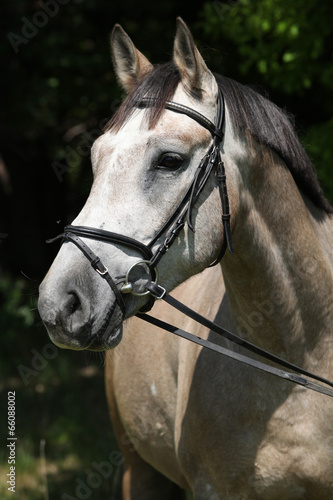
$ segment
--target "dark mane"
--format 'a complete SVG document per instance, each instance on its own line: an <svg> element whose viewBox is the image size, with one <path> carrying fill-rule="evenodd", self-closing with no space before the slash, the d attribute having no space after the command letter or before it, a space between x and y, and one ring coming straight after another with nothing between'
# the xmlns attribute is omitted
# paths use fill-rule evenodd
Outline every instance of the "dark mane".
<svg viewBox="0 0 333 500"><path fill-rule="evenodd" d="M218 83L223 93L233 125L242 130L248 130L256 141L272 149L285 163L289 169L298 187L314 204L328 213L333 213L333 208L324 195L313 166L298 138L287 114L267 99L252 89L226 77L215 75ZM158 66L142 80L128 96L106 126L106 130L114 129L119 130L132 113L137 109L137 103L141 101L143 97L152 97L156 99L154 106L146 108L146 116L150 127L154 128L164 109L166 101L171 99L181 79L177 68L173 62Z"/></svg>
<svg viewBox="0 0 333 500"><path fill-rule="evenodd" d="M140 81L136 87L127 97L111 118L105 129L106 130L115 129L117 132L124 124L137 108L138 103L145 97L150 97L155 99L154 105L146 109L146 116L150 128L153 128L157 123L161 115L164 110L166 101L171 100L181 79L179 72L175 64L171 62L161 65L155 67L153 71Z"/></svg>

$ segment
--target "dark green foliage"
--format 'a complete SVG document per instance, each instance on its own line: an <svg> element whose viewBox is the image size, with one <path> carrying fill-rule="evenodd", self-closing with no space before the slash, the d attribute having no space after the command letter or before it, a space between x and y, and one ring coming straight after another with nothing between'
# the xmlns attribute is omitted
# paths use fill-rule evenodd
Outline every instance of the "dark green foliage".
<svg viewBox="0 0 333 500"><path fill-rule="evenodd" d="M333 33L331 27L333 23L333 4L328 0L320 2L313 0L297 0L290 2L282 0L265 0L258 2L247 0L230 0L225 2L215 1L205 3L199 24L204 34L200 39L208 41L211 46L219 49L219 58L216 52L210 52L217 71L221 71L221 65L226 75L265 90L274 102L295 116L297 129L309 155L315 165L328 197L333 202L332 170L333 166L332 130L333 98Z"/></svg>

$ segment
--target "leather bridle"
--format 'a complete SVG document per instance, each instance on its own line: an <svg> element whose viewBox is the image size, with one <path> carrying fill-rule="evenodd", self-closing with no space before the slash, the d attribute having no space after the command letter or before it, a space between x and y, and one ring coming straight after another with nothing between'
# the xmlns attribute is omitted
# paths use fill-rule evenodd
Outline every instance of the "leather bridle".
<svg viewBox="0 0 333 500"><path fill-rule="evenodd" d="M224 230L224 241L218 257L210 266L217 264L222 258L228 246L230 253L234 253L231 233L229 205L224 164L221 158L220 145L224 135L224 99L220 89L217 98L217 108L214 123L195 110L181 104L170 101L166 102L165 108L173 112L184 114L197 122L211 133L213 140L208 150L200 162L193 179L175 210L147 245L127 236L120 234L86 226L77 226L69 225L64 228L64 232L56 237L46 242L51 243L59 239L71 242L77 246L90 262L93 268L108 282L116 297L118 304L124 313L125 305L122 294L131 293L138 296L147 295L151 296L150 300L146 307L145 312L151 308L155 299L150 291L135 292L129 280L130 274L135 266L145 264L149 267L152 279L156 279L158 263L174 242L179 234L187 223L190 230L194 231L192 221L192 210L213 171L215 172L221 198L222 210L222 222ZM119 245L135 249L144 259L134 264L128 271L125 279L121 278L113 279L109 273L107 268L81 238L81 237ZM145 98L137 104L137 108L145 108L153 106L155 99ZM162 243L153 251L154 244L164 236ZM121 288L117 287L122 284Z"/></svg>
<svg viewBox="0 0 333 500"><path fill-rule="evenodd" d="M154 325L202 346L248 365L315 391L333 397L333 390L320 383L333 387L332 382L288 362L256 346L205 318L167 294L166 290L157 283L158 274L157 265L187 223L188 227L193 231L192 218L192 210L212 173L215 172L222 204L222 222L224 230L224 241L218 257L211 265L215 265L222 259L227 247L232 254L234 253L231 233L229 205L224 164L221 157L220 146L224 136L224 124L225 118L223 93L219 90L217 98L217 109L214 123L198 112L184 105L170 101L166 102L165 109L186 115L210 131L213 140L207 152L201 160L194 177L178 206L149 243L146 245L135 239L120 234L86 226L66 226L63 233L46 242L51 243L59 239L74 243L90 262L92 266L109 285L114 293L121 311L125 314L124 294L131 293L137 296L150 295L146 307L137 314L140 318ZM288 372L271 365L246 356L184 331L146 314L152 307L156 299L163 299L169 304L205 327L234 343L276 364L292 370L297 374ZM139 252L143 258L131 266L124 277L112 278L107 268L82 239L82 237L131 248ZM130 276L134 268L145 264L150 270L152 281L147 282L145 291L135 291ZM146 98L138 103L137 108L146 108L154 105L155 99ZM164 234L163 241L154 252L153 247ZM312 382L303 376L312 378L322 383Z"/></svg>

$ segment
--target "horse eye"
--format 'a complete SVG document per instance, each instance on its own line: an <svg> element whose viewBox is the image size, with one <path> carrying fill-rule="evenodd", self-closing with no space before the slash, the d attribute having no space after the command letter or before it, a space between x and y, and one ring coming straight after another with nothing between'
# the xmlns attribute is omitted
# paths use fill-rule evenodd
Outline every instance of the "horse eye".
<svg viewBox="0 0 333 500"><path fill-rule="evenodd" d="M182 163L183 165L183 160L180 156L176 155L165 155L159 160L158 165L159 168L164 168L170 170L176 170L181 167Z"/></svg>

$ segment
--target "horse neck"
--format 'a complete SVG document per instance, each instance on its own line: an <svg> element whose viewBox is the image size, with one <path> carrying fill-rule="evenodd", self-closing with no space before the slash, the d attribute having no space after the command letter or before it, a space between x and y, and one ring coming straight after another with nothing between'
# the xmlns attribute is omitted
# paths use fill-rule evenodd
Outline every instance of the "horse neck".
<svg viewBox="0 0 333 500"><path fill-rule="evenodd" d="M287 168L276 156L266 151L252 163L251 167L241 174L241 185L239 189L239 205L233 235L236 254L232 256L227 253L222 263L222 267L233 320L238 333L267 349L300 364L309 366L323 359L331 349L327 346L331 339L333 320L332 303L333 282L332 278L333 260L329 252L333 245L332 219L308 202L304 202Z"/></svg>

